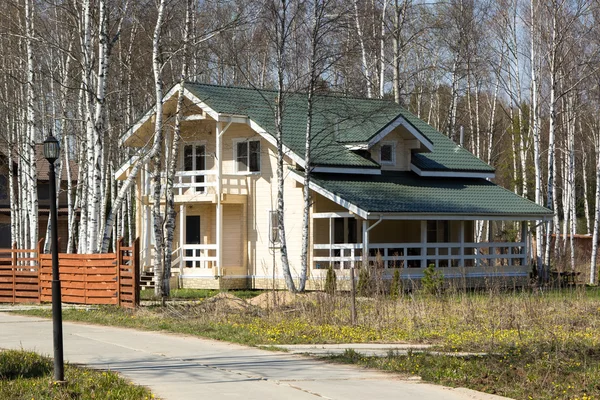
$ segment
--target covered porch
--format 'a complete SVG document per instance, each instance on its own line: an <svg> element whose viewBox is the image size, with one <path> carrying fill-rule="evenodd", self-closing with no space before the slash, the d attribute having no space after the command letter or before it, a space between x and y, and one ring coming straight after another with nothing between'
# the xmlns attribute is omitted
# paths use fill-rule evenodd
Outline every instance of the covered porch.
<svg viewBox="0 0 600 400"><path fill-rule="evenodd" d="M422 278L427 267L431 265L440 269L446 278L473 278L506 277L527 279L531 271L529 223L552 217L551 211L517 195L482 178L436 177L421 177L413 172L382 171L379 175L312 174L313 205L311 210L312 248L312 277L325 277L325 270L331 266L338 271L338 276L348 276L345 271L365 265L376 267L389 277L398 268L403 279ZM511 235L482 234L481 226L504 223L510 226ZM301 182L303 177L301 173L296 173L294 178Z"/></svg>
<svg viewBox="0 0 600 400"><path fill-rule="evenodd" d="M475 231L476 220L405 220L389 215L382 215L376 219L366 220L348 212L325 212L312 214L315 235L313 243L312 262L314 276L323 275L321 271L330 267L342 271L367 265L385 270L401 269L401 276L405 278L421 278L425 269L430 265L443 269L444 276L449 277L517 276L528 277L530 270L530 241L527 221L517 221L520 231L515 241L477 241Z"/></svg>

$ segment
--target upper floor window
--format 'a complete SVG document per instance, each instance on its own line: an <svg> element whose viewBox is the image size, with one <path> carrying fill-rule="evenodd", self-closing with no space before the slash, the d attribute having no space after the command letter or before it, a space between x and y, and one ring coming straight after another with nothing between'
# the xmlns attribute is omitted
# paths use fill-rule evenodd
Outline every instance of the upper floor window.
<svg viewBox="0 0 600 400"><path fill-rule="evenodd" d="M395 165L396 161L395 153L396 155L395 146L395 142L383 142L380 147L380 163L388 165Z"/></svg>
<svg viewBox="0 0 600 400"><path fill-rule="evenodd" d="M0 200L4 200L8 199L9 187L7 177L4 175L0 175Z"/></svg>
<svg viewBox="0 0 600 400"><path fill-rule="evenodd" d="M249 141L241 141L236 143L235 148L236 172L260 172L260 140L251 140Z"/></svg>

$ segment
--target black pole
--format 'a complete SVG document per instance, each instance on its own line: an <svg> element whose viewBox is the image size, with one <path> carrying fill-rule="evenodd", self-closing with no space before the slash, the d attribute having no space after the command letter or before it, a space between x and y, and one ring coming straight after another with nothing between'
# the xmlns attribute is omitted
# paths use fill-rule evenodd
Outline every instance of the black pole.
<svg viewBox="0 0 600 400"><path fill-rule="evenodd" d="M51 228L52 277L52 305L53 327L54 366L54 380L58 382L64 381L63 339L62 326L61 291L59 272L58 249L58 223L56 202L56 183L54 161L50 162L49 176L50 192Z"/></svg>

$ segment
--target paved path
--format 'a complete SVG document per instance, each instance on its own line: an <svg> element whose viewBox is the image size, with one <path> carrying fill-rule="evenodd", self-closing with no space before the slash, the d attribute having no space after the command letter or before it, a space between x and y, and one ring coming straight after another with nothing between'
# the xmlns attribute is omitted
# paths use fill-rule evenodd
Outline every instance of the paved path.
<svg viewBox="0 0 600 400"><path fill-rule="evenodd" d="M90 367L117 371L137 384L148 386L158 397L168 400L205 399L283 400L326 399L352 400L401 399L438 400L500 399L501 398L463 389L454 389L413 381L400 379L395 375L362 369L352 366L330 364L317 360L289 353L273 352L221 342L190 337L118 328L70 323L64 323L64 337L65 359L72 363L86 364ZM0 312L0 347L6 348L34 350L43 354L52 354L52 324L50 320L32 317L16 316Z"/></svg>

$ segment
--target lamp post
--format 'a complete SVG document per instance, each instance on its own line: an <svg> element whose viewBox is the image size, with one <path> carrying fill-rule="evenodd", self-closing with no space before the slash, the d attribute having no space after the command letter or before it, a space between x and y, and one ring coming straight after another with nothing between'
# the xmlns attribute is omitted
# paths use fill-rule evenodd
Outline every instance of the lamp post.
<svg viewBox="0 0 600 400"><path fill-rule="evenodd" d="M59 272L58 251L58 224L56 200L56 182L54 162L60 157L60 146L58 140L50 134L44 142L43 149L44 156L49 163L50 210L51 226L51 242L52 264L52 305L53 327L54 367L54 380L58 382L64 381L63 341L62 326L61 291Z"/></svg>

